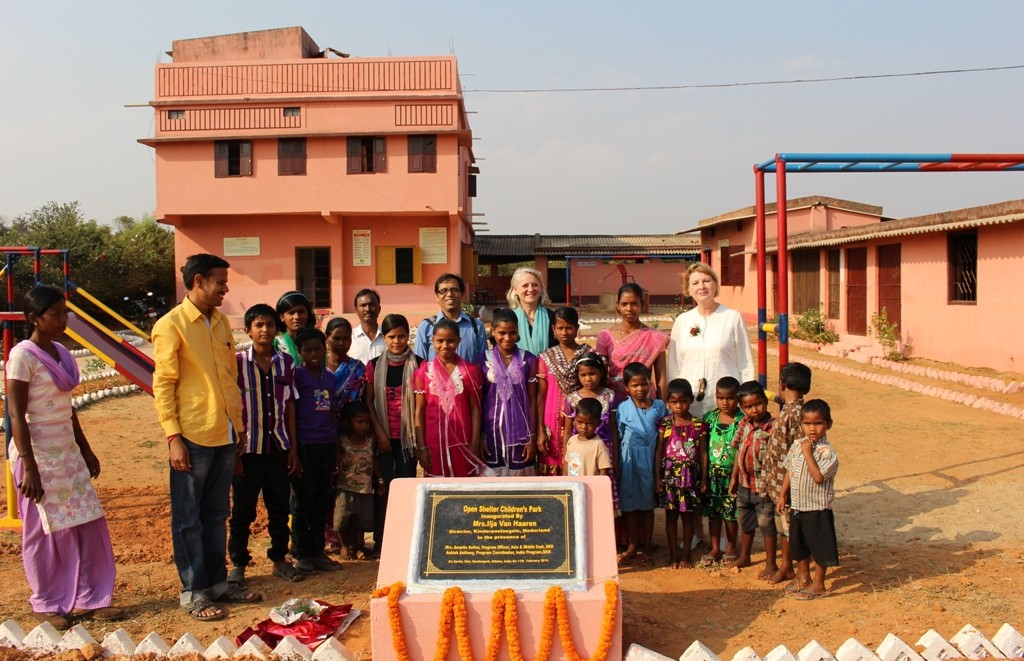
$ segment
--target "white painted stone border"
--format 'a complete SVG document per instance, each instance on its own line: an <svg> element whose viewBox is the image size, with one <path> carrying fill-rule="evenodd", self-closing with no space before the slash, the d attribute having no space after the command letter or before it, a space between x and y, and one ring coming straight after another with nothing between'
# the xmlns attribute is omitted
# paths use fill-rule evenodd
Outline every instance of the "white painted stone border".
<svg viewBox="0 0 1024 661"><path fill-rule="evenodd" d="M978 660L987 658L1002 659L1024 658L1024 637L1008 624L1003 624L991 641L969 623L948 641L931 629L914 645L910 645L890 632L874 651L851 637L833 653L813 639L795 653L780 645L761 657L752 647L745 647L733 656L731 661L812 661L943 661L947 659L962 658ZM679 661L724 661L700 641L695 641L678 657ZM663 656L639 645L632 644L624 656L625 661L673 661L670 657Z"/></svg>
<svg viewBox="0 0 1024 661"><path fill-rule="evenodd" d="M328 638L312 652L292 636L286 636L273 650L255 636L248 639L241 647L237 647L229 637L221 636L205 647L195 634L187 632L171 645L155 632L150 633L137 643L123 628L107 634L99 644L81 623L62 634L49 623L41 623L27 633L12 619L0 624L0 648L7 647L29 653L48 654L81 649L88 645L100 646L103 657L151 654L159 658L169 658L197 654L208 659L221 659L249 655L267 659L273 658L307 661L356 661L358 657L344 646L337 637ZM363 612L354 608L343 622L339 635Z"/></svg>

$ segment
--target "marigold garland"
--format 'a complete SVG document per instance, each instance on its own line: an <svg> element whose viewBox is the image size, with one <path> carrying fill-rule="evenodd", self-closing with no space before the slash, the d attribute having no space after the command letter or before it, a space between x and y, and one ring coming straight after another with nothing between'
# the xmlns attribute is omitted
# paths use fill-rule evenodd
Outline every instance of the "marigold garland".
<svg viewBox="0 0 1024 661"><path fill-rule="evenodd" d="M557 622L560 641L566 657L570 661L605 661L611 648L618 603L618 583L609 579L605 584L605 605L599 641L593 656L589 659L580 656L573 641L565 595L561 587L553 586L547 590L544 601L542 630L539 648L534 661L549 661L553 645L554 629ZM473 652L468 632L465 596L459 587L450 587L445 591L442 601L437 642L433 661L444 661L449 651L453 624L461 661L474 661ZM486 661L495 661L500 650L503 629L507 639L511 661L524 661L518 627L518 613L514 589L502 589L494 593L491 606L491 628L486 651ZM394 651L399 661L411 661L405 642L398 601L405 588L403 583L397 582L391 586L375 590L373 594L376 598L387 597L388 613Z"/></svg>

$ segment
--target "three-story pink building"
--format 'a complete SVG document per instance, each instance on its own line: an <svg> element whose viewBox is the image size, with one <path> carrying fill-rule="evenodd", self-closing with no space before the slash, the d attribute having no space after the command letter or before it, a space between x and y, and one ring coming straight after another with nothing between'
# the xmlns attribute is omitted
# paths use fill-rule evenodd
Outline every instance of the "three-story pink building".
<svg viewBox="0 0 1024 661"><path fill-rule="evenodd" d="M174 227L176 262L198 251L224 255L231 264L231 290L223 311L235 316L259 301L274 304L281 293L295 288L306 293L317 309L351 310L353 295L366 286L379 291L389 312L433 308L433 280L449 270L473 281L475 274L471 217L477 170L455 56L350 58L330 49L322 50L301 27L295 27L174 41L170 54L174 62L155 66L154 137L139 140L156 151L156 219Z"/></svg>

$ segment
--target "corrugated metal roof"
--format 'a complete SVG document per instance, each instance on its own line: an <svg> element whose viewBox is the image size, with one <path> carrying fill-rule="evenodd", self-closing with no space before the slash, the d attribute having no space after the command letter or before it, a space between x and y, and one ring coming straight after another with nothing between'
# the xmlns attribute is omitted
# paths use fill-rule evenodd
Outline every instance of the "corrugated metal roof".
<svg viewBox="0 0 1024 661"><path fill-rule="evenodd" d="M516 257L532 257L534 253L533 246L535 237L531 235L475 235L474 240L474 247L479 256Z"/></svg>
<svg viewBox="0 0 1024 661"><path fill-rule="evenodd" d="M570 255L696 255L700 249L700 237L693 235L659 234L655 235L539 235L477 235L474 240L474 245L479 255L504 257L515 256L529 257L535 255L561 256Z"/></svg>

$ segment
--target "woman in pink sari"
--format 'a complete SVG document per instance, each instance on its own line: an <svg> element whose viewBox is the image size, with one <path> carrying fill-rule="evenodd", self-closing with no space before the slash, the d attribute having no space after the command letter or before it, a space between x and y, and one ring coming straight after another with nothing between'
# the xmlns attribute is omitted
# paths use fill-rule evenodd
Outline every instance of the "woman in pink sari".
<svg viewBox="0 0 1024 661"><path fill-rule="evenodd" d="M623 368L631 362L640 362L652 370L651 381L657 389L651 396L656 399L664 397L666 382L666 350L669 339L668 335L641 322L640 315L644 305L644 290L635 283L630 282L622 285L617 293L616 308L621 318L620 324L599 332L595 350L608 362L609 386L616 392L617 402L626 398L622 375Z"/></svg>
<svg viewBox="0 0 1024 661"><path fill-rule="evenodd" d="M123 610L111 607L115 576L114 558L107 524L91 480L100 474L100 463L86 439L71 404L71 392L79 381L78 367L70 352L57 341L65 330L69 319L62 289L37 285L26 294L24 302L25 317L32 328L31 338L13 347L5 370L13 444L8 450L18 491L18 505L22 520L22 558L31 593L30 602L36 619L48 622L59 629L69 628L72 618L119 619Z"/></svg>
<svg viewBox="0 0 1024 661"><path fill-rule="evenodd" d="M486 473L487 467L480 458L480 439L481 419L480 396L482 381L478 368L457 354L460 337L458 326L450 320L442 319L434 325L432 341L436 355L433 359L424 361L414 375L414 389L416 397L416 456L427 477L468 477Z"/></svg>

